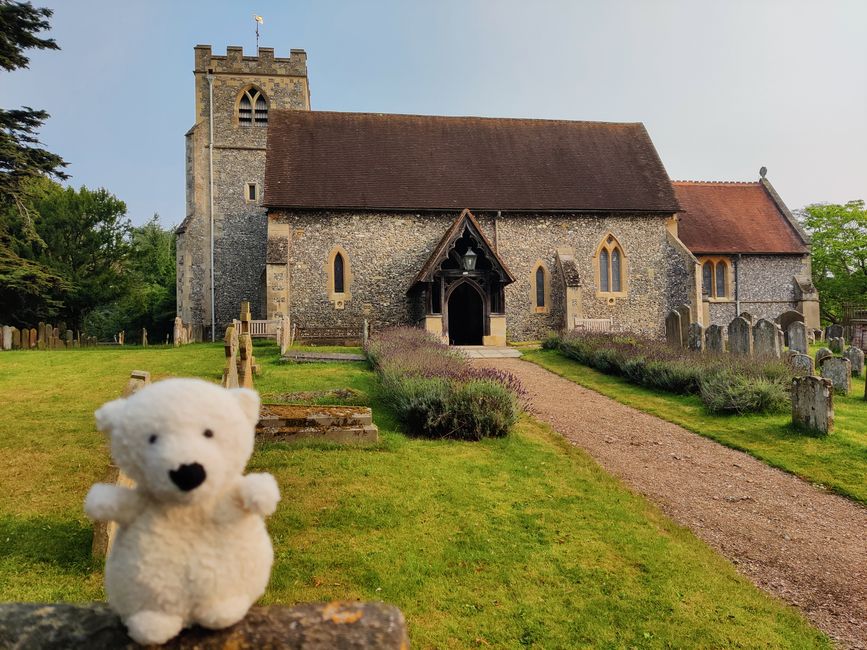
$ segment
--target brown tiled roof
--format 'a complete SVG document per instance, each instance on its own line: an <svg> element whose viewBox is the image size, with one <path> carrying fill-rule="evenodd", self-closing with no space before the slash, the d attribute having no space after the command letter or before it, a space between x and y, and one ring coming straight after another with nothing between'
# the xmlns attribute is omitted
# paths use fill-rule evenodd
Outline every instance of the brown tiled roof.
<svg viewBox="0 0 867 650"><path fill-rule="evenodd" d="M269 115L264 198L268 207L323 208L450 209L545 211L551 210L675 212L678 206L666 172L642 123L616 123L273 110Z"/></svg>
<svg viewBox="0 0 867 650"><path fill-rule="evenodd" d="M782 203L778 204L761 182L738 183L693 181L674 181L672 185L683 211L678 214L678 238L694 253L746 253L799 254L808 252L805 238L798 232L787 214L788 210Z"/></svg>

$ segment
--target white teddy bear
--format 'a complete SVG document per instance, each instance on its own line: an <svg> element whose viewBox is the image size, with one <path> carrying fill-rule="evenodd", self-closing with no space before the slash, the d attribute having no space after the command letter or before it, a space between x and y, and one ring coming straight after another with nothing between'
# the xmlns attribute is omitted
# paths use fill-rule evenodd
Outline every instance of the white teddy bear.
<svg viewBox="0 0 867 650"><path fill-rule="evenodd" d="M274 512L280 497L275 477L266 473L242 475L252 451L260 404L258 393L245 389L228 390L198 379L169 379L152 384L129 397L104 404L95 414L98 428L110 435L112 457L119 468L135 481L135 488L96 483L85 498L85 510L90 519L118 522L119 527L105 566L105 585L110 606L120 615L133 639L142 644L163 644L192 623L219 630L240 621L254 602L265 592L273 560L273 549L263 519Z"/></svg>

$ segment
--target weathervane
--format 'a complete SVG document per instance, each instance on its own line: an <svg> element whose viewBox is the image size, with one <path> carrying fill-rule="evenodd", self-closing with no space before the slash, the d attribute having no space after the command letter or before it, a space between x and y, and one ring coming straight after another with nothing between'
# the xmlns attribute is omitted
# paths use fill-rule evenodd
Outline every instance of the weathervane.
<svg viewBox="0 0 867 650"><path fill-rule="evenodd" d="M253 13L253 17L256 24L256 49L258 52L259 46L259 25L263 25L264 21L262 16Z"/></svg>

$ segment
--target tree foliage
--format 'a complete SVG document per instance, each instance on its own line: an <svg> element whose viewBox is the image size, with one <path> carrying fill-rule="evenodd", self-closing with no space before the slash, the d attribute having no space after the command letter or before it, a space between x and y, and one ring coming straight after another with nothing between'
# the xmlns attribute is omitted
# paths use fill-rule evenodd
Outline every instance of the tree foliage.
<svg viewBox="0 0 867 650"><path fill-rule="evenodd" d="M867 211L863 200L849 202L844 205L830 204L814 204L805 208L802 215L804 224L812 235L812 271L813 281L820 294L822 317L832 322L839 322L843 316L843 304L848 303L867 303Z"/></svg>

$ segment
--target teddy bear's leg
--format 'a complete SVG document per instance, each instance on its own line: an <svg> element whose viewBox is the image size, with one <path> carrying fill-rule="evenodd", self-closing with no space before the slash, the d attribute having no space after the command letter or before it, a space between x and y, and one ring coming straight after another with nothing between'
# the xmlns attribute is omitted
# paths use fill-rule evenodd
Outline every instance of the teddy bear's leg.
<svg viewBox="0 0 867 650"><path fill-rule="evenodd" d="M138 643L143 645L162 644L178 635L183 627L183 621L181 617L151 610L145 610L136 613L125 620L129 636Z"/></svg>
<svg viewBox="0 0 867 650"><path fill-rule="evenodd" d="M193 617L196 622L202 626L211 629L222 629L230 626L241 620L247 612L251 604L250 599L244 596L236 596L222 600L213 600L203 604L195 609Z"/></svg>

